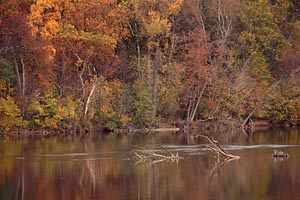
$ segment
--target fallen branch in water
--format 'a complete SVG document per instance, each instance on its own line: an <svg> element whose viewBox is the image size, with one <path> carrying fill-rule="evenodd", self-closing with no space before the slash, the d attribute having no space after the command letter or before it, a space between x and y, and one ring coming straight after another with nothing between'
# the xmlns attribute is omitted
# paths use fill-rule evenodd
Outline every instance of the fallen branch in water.
<svg viewBox="0 0 300 200"><path fill-rule="evenodd" d="M165 161L172 162L178 162L180 158L178 152L175 154L174 154L166 149L162 148L167 152L167 155L155 153L154 150L150 149L143 148L137 147L137 148L132 150L131 155L131 160L135 161L136 164L142 163L147 161L151 161L153 164Z"/></svg>
<svg viewBox="0 0 300 200"><path fill-rule="evenodd" d="M210 137L203 135L197 135L193 137L196 139L201 137L202 138L203 138L207 139L211 145L208 145L207 148L208 148L214 152L218 154L218 158L220 154L221 155L222 155L226 157L227 158L239 159L240 157L241 156L237 156L229 153L219 144L219 142Z"/></svg>

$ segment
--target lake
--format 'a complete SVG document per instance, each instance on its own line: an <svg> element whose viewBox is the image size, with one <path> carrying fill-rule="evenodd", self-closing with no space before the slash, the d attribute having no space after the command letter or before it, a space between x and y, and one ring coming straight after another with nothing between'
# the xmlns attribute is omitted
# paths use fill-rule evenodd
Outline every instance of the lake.
<svg viewBox="0 0 300 200"><path fill-rule="evenodd" d="M208 149L205 140L195 140L191 134L181 133L166 133L131 135L119 135L115 134L103 135L96 133L78 136L59 136L48 138L38 138L12 139L0 141L0 199L39 199L48 200L68 199L72 200L79 199L191 199L212 199L216 200L229 199L261 199L265 200L286 199L300 199L300 129L295 128L277 129L255 132L249 136L241 132L214 133L213 137L219 141L223 148L232 154L239 155L240 159L226 161ZM160 155L178 154L181 159L174 161L163 161L155 163L152 159L139 160L132 161L132 149L146 148ZM273 158L272 154L273 150L280 150L289 154L289 158Z"/></svg>

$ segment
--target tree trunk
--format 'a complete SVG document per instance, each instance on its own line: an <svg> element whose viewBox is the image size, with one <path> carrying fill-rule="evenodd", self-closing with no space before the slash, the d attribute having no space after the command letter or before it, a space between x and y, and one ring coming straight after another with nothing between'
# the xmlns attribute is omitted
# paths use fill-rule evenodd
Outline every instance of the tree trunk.
<svg viewBox="0 0 300 200"><path fill-rule="evenodd" d="M26 86L25 83L26 85L25 72L25 65L22 54L21 53L21 58L22 72L22 96L24 99L25 96Z"/></svg>
<svg viewBox="0 0 300 200"><path fill-rule="evenodd" d="M137 59L138 65L137 63L138 67L137 65L138 69L139 75L140 78L140 73L139 69L140 71L141 61L141 55L140 44L138 36L137 32L138 33L137 23L135 23L136 40L137 55Z"/></svg>
<svg viewBox="0 0 300 200"><path fill-rule="evenodd" d="M14 61L15 67L17 75L18 85L20 94L22 97L22 87L21 78L18 65L16 56L15 54Z"/></svg>
<svg viewBox="0 0 300 200"><path fill-rule="evenodd" d="M66 66L66 62L64 59L62 63L62 68L60 72L60 76L59 83L57 85L59 91L59 95L60 97L64 95L65 86L64 85L65 76Z"/></svg>
<svg viewBox="0 0 300 200"><path fill-rule="evenodd" d="M192 112L192 114L190 118L190 121L193 121L195 117L195 115L197 111L201 100L207 84L207 79L204 84L197 100L197 102Z"/></svg>
<svg viewBox="0 0 300 200"><path fill-rule="evenodd" d="M26 113L25 112L25 102L26 98L25 94L26 90L26 77L25 73L26 73L25 67L25 63L24 62L22 53L21 52L21 57L22 73L22 102L21 111L22 117L21 128L23 128L23 125Z"/></svg>
<svg viewBox="0 0 300 200"><path fill-rule="evenodd" d="M87 115L89 107L89 106L91 99L92 96L96 88L97 80L93 83L93 84L92 88L87 99L85 104L84 117L85 121L87 119Z"/></svg>
<svg viewBox="0 0 300 200"><path fill-rule="evenodd" d="M152 109L153 107L152 116L152 124L155 125L157 110L157 102L158 84L158 78L159 60L159 47L157 43L157 46L155 48L155 53L153 69L153 79L152 102Z"/></svg>

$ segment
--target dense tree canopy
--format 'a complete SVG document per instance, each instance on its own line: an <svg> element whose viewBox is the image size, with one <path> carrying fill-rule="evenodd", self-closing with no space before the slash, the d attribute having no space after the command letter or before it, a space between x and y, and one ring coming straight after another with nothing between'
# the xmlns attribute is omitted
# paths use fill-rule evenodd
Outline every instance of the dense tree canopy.
<svg viewBox="0 0 300 200"><path fill-rule="evenodd" d="M201 120L216 120L222 123L229 120L242 124L253 118L276 120L288 120L298 122L300 118L300 84L299 80L300 32L300 5L298 1L290 0L213 0L90 0L82 1L60 0L0 0L0 130L7 131L19 128L67 129L78 126L93 126L112 129L133 125L146 126L155 125L180 120L194 121Z"/></svg>

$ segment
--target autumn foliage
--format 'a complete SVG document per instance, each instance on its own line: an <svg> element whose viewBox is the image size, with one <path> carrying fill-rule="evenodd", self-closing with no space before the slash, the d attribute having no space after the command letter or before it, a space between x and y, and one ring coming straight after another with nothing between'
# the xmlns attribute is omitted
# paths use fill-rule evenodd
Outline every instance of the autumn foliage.
<svg viewBox="0 0 300 200"><path fill-rule="evenodd" d="M158 124L181 120L193 121L214 120L221 122L232 120L236 123L244 124L251 118L279 120L300 121L299 69L300 39L299 2L290 0L263 1L217 0L160 0L95 0L79 1L57 0L0 0L0 130L7 131L21 128L40 129L69 129L82 126L115 129L128 126L154 126Z"/></svg>

